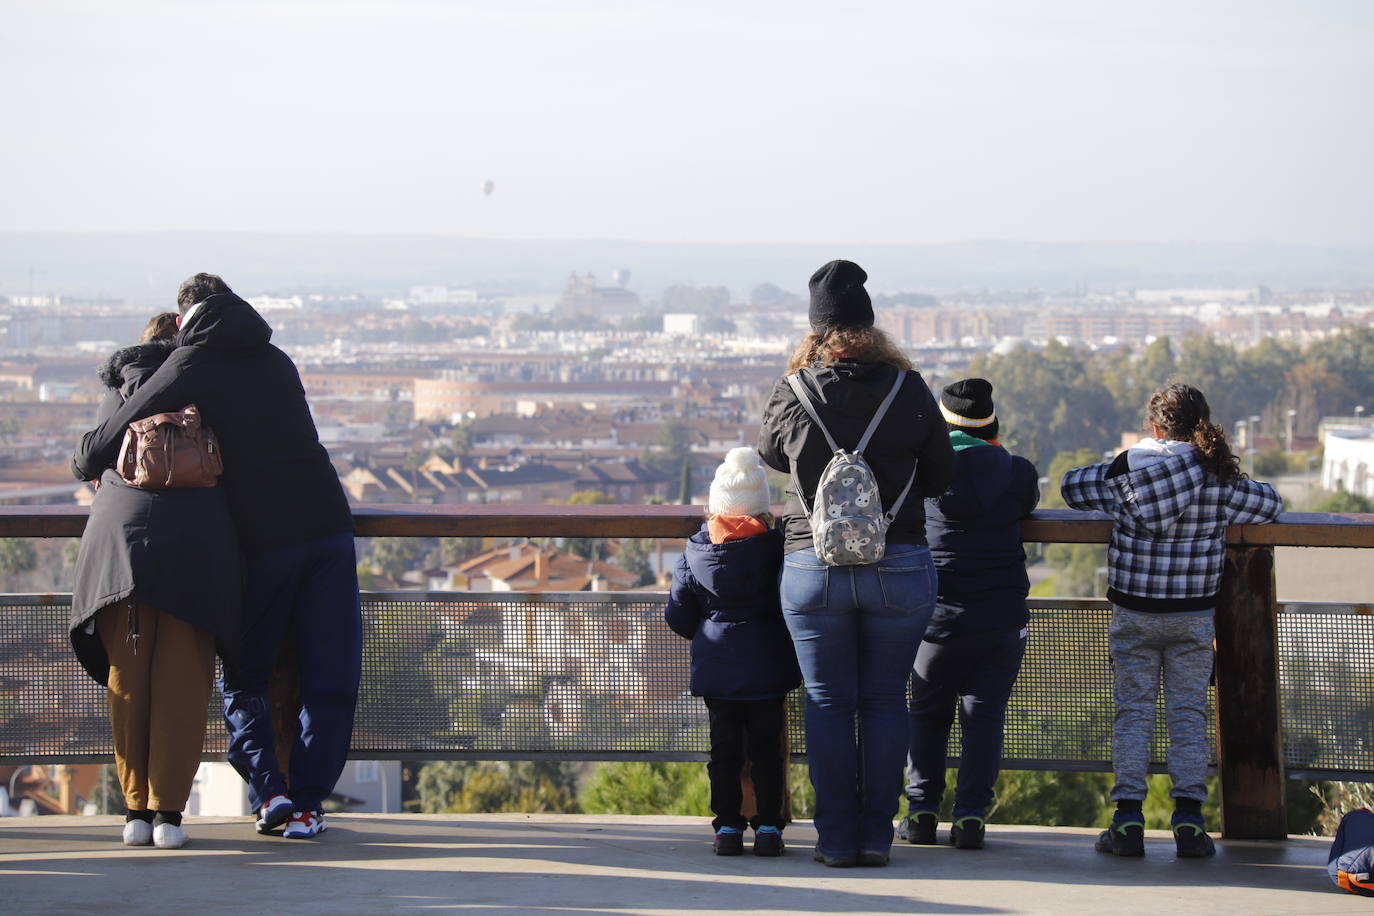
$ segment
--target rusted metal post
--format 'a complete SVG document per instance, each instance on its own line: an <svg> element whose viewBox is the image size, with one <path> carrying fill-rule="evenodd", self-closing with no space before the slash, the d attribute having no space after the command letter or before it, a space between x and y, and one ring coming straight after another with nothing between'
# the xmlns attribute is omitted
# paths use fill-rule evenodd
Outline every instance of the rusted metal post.
<svg viewBox="0 0 1374 916"><path fill-rule="evenodd" d="M1228 547L1220 597L1216 613L1217 650L1216 679L1217 749L1223 837L1238 839L1286 839L1284 744L1280 716L1277 628L1278 608L1276 594L1273 547L1264 546Z"/></svg>

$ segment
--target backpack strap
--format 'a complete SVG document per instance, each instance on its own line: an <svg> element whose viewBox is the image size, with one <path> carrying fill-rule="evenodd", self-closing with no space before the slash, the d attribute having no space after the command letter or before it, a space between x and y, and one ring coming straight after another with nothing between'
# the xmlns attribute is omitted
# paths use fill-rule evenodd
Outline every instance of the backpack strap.
<svg viewBox="0 0 1374 916"><path fill-rule="evenodd" d="M820 418L811 399L800 380L798 372L787 376L787 381L796 395L799 402L816 425L823 433L832 451L836 452L841 450L826 426Z"/></svg>
<svg viewBox="0 0 1374 916"><path fill-rule="evenodd" d="M880 405L856 448L856 452L862 454L904 383L908 372L900 369L892 387ZM904 503L915 481L917 467L913 466L913 470L901 492L890 508L884 512L884 517L889 525L893 521Z"/></svg>
<svg viewBox="0 0 1374 916"><path fill-rule="evenodd" d="M876 430L893 402L904 382L907 374L905 370L899 370L893 385L875 413L855 450L860 454L864 451Z"/></svg>
<svg viewBox="0 0 1374 916"><path fill-rule="evenodd" d="M821 430L833 452L838 452L840 449L825 425L821 420L811 400L799 378L799 373L794 373L785 377L801 405L817 427ZM808 519L812 514L812 509L802 491L798 470L794 461L789 457L790 471L794 490Z"/></svg>
<svg viewBox="0 0 1374 916"><path fill-rule="evenodd" d="M907 370L899 370L893 385L875 413L855 450L856 453L862 454L904 383L907 375ZM820 418L811 399L800 380L798 371L786 377L799 402L816 425L821 429L833 453L841 450ZM894 520L914 484L917 469L913 465L913 470L901 492L890 508L883 514L889 524ZM808 517L813 513L802 491L795 463L789 458L794 489Z"/></svg>

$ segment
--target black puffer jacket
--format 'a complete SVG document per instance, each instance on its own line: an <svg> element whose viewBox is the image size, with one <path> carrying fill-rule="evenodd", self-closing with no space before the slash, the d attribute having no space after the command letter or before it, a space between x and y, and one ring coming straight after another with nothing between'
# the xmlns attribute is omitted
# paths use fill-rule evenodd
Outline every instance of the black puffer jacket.
<svg viewBox="0 0 1374 916"><path fill-rule="evenodd" d="M108 681L108 658L89 621L98 610L138 592L140 600L214 635L221 655L232 660L238 644L240 612L240 567L238 547L223 485L212 488L193 488L152 491L129 487L110 466L100 474L100 483L80 545L74 583L70 624L72 646L85 671L101 685ZM155 374L172 352L171 343L149 343L117 350L98 372L109 390L97 417L102 423Z"/></svg>
<svg viewBox="0 0 1374 916"><path fill-rule="evenodd" d="M177 348L158 371L116 413L84 437L73 459L73 471L79 479L91 479L113 464L126 424L140 418L195 403L222 443L225 468L223 479L244 552L258 552L352 530L352 518L341 484L318 437L295 365L286 354L270 344L271 328L248 303L232 293L213 295L195 307L176 338Z"/></svg>
<svg viewBox="0 0 1374 916"><path fill-rule="evenodd" d="M915 466L917 479L886 536L889 544L926 544L923 498L942 494L953 474L954 454L937 403L919 373L911 371L863 455L877 479L882 507L891 508ZM888 364L841 361L829 367L799 369L800 380L812 396L818 413L840 447L853 449L895 381L896 368ZM821 430L817 430L785 378L776 380L764 412L758 447L764 462L776 470L791 473L790 461L795 461L800 483L809 501L832 454ZM792 482L785 508L786 553L812 546L812 530Z"/></svg>

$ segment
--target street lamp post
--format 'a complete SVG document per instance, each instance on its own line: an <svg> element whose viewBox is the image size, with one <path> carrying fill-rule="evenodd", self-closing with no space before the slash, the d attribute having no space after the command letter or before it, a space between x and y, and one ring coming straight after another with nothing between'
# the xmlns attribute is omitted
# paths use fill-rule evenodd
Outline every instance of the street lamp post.
<svg viewBox="0 0 1374 916"><path fill-rule="evenodd" d="M1293 450L1295 419L1297 411L1291 408L1286 411L1287 423L1286 437L1287 447L1287 451L1291 453Z"/></svg>
<svg viewBox="0 0 1374 916"><path fill-rule="evenodd" d="M1254 474L1254 459L1260 425L1260 417L1256 415L1249 416L1246 456L1247 460L1247 472L1252 478Z"/></svg>

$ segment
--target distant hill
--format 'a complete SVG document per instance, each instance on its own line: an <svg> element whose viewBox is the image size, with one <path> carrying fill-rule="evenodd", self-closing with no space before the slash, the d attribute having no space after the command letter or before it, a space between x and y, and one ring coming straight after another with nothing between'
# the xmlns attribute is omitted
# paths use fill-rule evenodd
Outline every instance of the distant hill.
<svg viewBox="0 0 1374 916"><path fill-rule="evenodd" d="M606 240L505 240L419 235L289 234L196 231L143 233L0 233L0 295L27 293L32 267L34 292L87 296L103 293L141 302L165 300L184 277L200 269L220 273L244 292L300 290L393 293L413 285L438 284L525 293L557 292L570 272L593 272L608 286L612 269L630 269L629 287L650 299L670 284L727 285L739 296L764 281L801 293L811 272L824 261L841 256L864 264L874 291L1013 289L1069 290L1084 285L1096 289L1269 286L1276 290L1359 287L1374 284L1374 249L1257 243L1221 244L1038 243L1007 241L977 241L923 245L836 244L827 245L667 243Z"/></svg>

